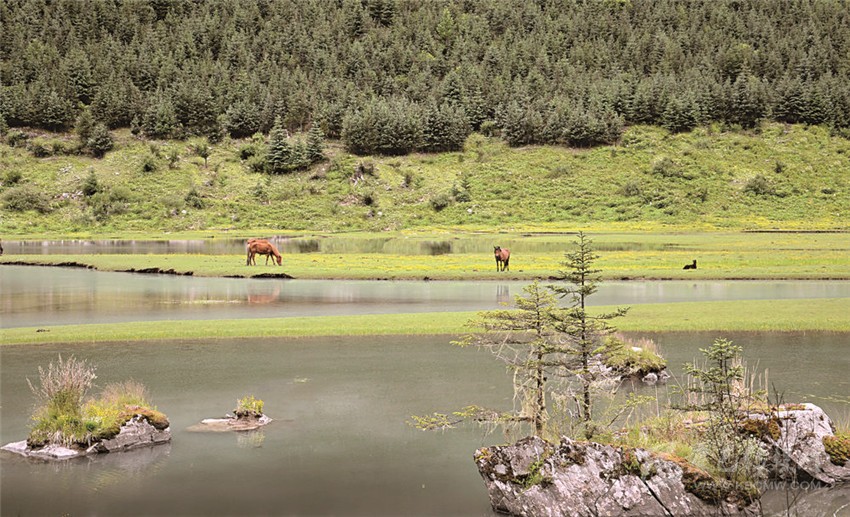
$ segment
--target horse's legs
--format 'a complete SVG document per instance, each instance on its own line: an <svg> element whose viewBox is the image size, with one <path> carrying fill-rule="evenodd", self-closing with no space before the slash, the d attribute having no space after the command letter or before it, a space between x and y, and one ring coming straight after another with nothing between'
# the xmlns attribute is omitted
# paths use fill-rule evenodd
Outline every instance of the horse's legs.
<svg viewBox="0 0 850 517"><path fill-rule="evenodd" d="M251 261L253 257L252 251L250 249L247 251L247 255L246 266L250 266L251 265Z"/></svg>
<svg viewBox="0 0 850 517"><path fill-rule="evenodd" d="M510 259L509 257L503 261L503 271L509 270L509 263Z"/></svg>
<svg viewBox="0 0 850 517"><path fill-rule="evenodd" d="M500 264L501 260L498 257L494 260L496 260L496 270L497 272L500 271Z"/></svg>

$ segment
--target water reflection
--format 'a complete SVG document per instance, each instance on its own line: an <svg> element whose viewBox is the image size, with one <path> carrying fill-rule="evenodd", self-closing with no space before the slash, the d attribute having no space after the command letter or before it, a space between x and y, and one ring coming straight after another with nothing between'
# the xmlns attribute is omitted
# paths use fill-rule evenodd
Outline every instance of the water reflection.
<svg viewBox="0 0 850 517"><path fill-rule="evenodd" d="M205 278L101 272L83 269L16 266L1 266L0 271L0 328L46 325L154 320L248 318L417 312L490 310L501 308L501 303L510 303L528 282L441 281L437 282L405 281L386 282L364 281ZM751 299L827 298L850 297L850 282L808 281L654 281L640 282L605 282L593 298L595 305Z"/></svg>
<svg viewBox="0 0 850 517"><path fill-rule="evenodd" d="M520 253L560 253L569 248L575 238L574 234L548 235L543 236L529 234L522 236L476 235L437 240L418 237L377 237L337 235L319 236L266 235L257 237L269 238L282 253L353 253L418 255L471 254L490 254L494 245L499 245ZM5 253L12 255L19 254L206 254L214 255L241 254L245 252L245 239L215 237L207 239L165 240L68 240L4 241ZM622 242L596 242L593 249L600 252L619 251L680 250L688 248L679 243L630 241L626 236Z"/></svg>

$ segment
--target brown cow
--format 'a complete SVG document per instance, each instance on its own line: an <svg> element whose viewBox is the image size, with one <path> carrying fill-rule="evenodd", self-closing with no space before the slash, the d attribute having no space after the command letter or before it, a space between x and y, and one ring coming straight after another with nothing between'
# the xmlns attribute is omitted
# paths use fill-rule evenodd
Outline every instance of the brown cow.
<svg viewBox="0 0 850 517"><path fill-rule="evenodd" d="M266 255L266 264L267 266L269 257L272 257L273 266L276 260L278 266L282 265L282 259L281 255L275 246L271 242L266 239L252 239L247 240L247 260L246 265L256 265L255 255Z"/></svg>

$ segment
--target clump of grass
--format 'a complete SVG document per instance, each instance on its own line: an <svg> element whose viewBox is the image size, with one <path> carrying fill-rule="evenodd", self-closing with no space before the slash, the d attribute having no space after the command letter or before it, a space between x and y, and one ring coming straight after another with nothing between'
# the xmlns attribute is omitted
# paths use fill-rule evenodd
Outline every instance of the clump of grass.
<svg viewBox="0 0 850 517"><path fill-rule="evenodd" d="M257 399L252 395L248 395L237 400L237 406L234 412L237 417L245 417L249 416L258 417L263 415L264 401Z"/></svg>
<svg viewBox="0 0 850 517"><path fill-rule="evenodd" d="M67 446L87 446L97 441L111 438L118 434L122 425L138 414L143 416L158 430L170 426L166 416L149 406L146 387L135 381L109 384L104 388L101 398L83 401L85 396L94 383L96 367L83 360L78 360L73 356L64 361L60 355L56 363L51 362L47 369L39 368L40 381L38 387L28 380L29 386L40 403L32 417L33 423L27 441L32 448L52 444Z"/></svg>

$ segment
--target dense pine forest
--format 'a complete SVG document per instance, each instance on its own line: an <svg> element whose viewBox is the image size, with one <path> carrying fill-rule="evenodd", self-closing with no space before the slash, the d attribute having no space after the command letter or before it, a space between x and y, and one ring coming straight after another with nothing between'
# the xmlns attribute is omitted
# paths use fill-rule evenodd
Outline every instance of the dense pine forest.
<svg viewBox="0 0 850 517"><path fill-rule="evenodd" d="M94 153L109 149L96 143L105 130L126 127L149 138L243 137L272 131L309 131L342 140L348 151L360 154L398 154L459 149L471 131L504 138L509 145L544 144L590 146L618 141L627 125L651 124L679 133L713 121L749 129L763 120L826 125L836 134L847 135L850 124L850 4L844 0L467 0L463 1L351 0L4 0L0 5L0 132L21 126L64 132L82 125Z"/></svg>

